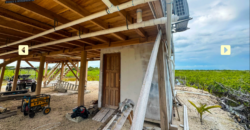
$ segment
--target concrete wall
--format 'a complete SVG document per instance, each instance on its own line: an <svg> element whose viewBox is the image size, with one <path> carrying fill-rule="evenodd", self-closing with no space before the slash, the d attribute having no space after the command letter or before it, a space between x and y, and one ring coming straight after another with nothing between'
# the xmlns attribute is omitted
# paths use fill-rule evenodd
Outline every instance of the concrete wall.
<svg viewBox="0 0 250 130"><path fill-rule="evenodd" d="M154 44L152 43L146 43L148 44L130 45L132 46L118 47L110 48L101 50L100 68L99 97L98 107L101 107L102 89L103 59L103 55L106 54L111 53L115 53L119 52L121 55L121 93L120 91L121 96L120 100L123 101L127 98L132 99L135 103L136 104L139 97L140 92L142 85L144 77ZM150 91L149 99L147 109L146 118L157 120L160 120L159 103L158 81L157 69L156 65L154 72L153 80L152 83Z"/></svg>

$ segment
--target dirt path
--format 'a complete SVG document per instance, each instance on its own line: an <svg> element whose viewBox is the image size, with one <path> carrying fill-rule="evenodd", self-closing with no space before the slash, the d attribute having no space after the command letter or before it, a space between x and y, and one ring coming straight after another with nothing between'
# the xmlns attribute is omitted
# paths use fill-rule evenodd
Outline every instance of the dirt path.
<svg viewBox="0 0 250 130"><path fill-rule="evenodd" d="M213 114L205 113L206 114L202 117L206 117L203 120L203 125L201 125L198 115L195 108L187 101L189 100L193 102L198 105L200 103L206 103L208 106L213 105L217 105L219 104L216 99L216 97L212 95L207 92L193 88L189 87L184 87L176 86L177 94L177 96L180 100L183 103L187 106L188 110L188 118L189 126L190 130L244 130L244 128L242 127L237 123L230 117L229 116L229 112L227 112L219 108L212 109L209 111ZM177 121L177 116L173 118L173 124L177 125L179 126L179 130L184 130L178 125L183 124L183 106L179 106L178 109L180 114L181 120L181 122Z"/></svg>

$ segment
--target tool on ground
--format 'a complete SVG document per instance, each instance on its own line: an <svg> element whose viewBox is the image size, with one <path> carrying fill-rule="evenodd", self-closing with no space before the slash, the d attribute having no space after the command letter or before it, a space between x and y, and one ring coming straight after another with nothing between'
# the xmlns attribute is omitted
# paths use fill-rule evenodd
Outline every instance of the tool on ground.
<svg viewBox="0 0 250 130"><path fill-rule="evenodd" d="M71 118L75 118L79 116L83 118L84 119L88 118L89 113L90 114L88 110L88 108L87 110L85 106L80 106L78 107L73 109L73 114L72 112Z"/></svg>
<svg viewBox="0 0 250 130"><path fill-rule="evenodd" d="M29 115L30 118L33 118L34 117L36 112L43 111L44 116L45 115L49 114L51 110L50 105L50 100L51 96L49 95L44 94L39 94L41 95L30 96L28 97L24 97L22 100L22 106L21 110L24 114L25 116Z"/></svg>

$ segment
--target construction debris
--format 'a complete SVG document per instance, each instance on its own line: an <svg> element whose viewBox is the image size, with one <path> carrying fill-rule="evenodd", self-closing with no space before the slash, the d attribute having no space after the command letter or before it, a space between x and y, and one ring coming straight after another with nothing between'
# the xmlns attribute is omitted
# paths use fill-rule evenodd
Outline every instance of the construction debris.
<svg viewBox="0 0 250 130"><path fill-rule="evenodd" d="M2 119L13 116L17 114L17 111L8 111L10 112L5 112L1 114L0 115L0 119Z"/></svg>
<svg viewBox="0 0 250 130"><path fill-rule="evenodd" d="M62 93L67 93L67 89L60 88L56 88L55 91Z"/></svg>
<svg viewBox="0 0 250 130"><path fill-rule="evenodd" d="M0 102L3 101L9 100L13 100L16 99L14 100L19 100L23 98L24 96L28 97L31 95L29 94L17 94L15 95L1 96L0 98Z"/></svg>
<svg viewBox="0 0 250 130"><path fill-rule="evenodd" d="M12 95L19 94L23 94L28 92L28 90L18 90L20 91L16 91L4 92L0 92L0 96L3 95Z"/></svg>
<svg viewBox="0 0 250 130"><path fill-rule="evenodd" d="M83 118L79 116L75 118L71 118L71 115L74 113L66 113L66 116L65 117L69 120L73 122L79 123L80 122L84 119Z"/></svg>
<svg viewBox="0 0 250 130"><path fill-rule="evenodd" d="M112 117L107 124L106 122L106 126L103 127L105 128L101 128L104 126L101 126L98 130L102 129L103 130L120 130L123 126L127 118L128 120L129 118L130 124L132 124L133 114L134 103L133 101L129 99L125 99L125 101L123 101L123 102L119 104L119 107L117 111L115 115L114 113Z"/></svg>

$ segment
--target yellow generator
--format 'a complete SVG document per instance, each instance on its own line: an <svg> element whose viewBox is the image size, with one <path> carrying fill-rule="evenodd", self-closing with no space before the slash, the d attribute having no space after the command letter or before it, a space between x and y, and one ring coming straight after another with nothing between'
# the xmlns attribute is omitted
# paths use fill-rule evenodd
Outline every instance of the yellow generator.
<svg viewBox="0 0 250 130"><path fill-rule="evenodd" d="M42 94L39 95L31 96L26 97L26 95L22 100L22 105L21 110L24 114L25 116L29 115L30 118L33 118L34 117L36 112L43 111L44 116L45 115L49 114L51 110L50 105L50 95Z"/></svg>

